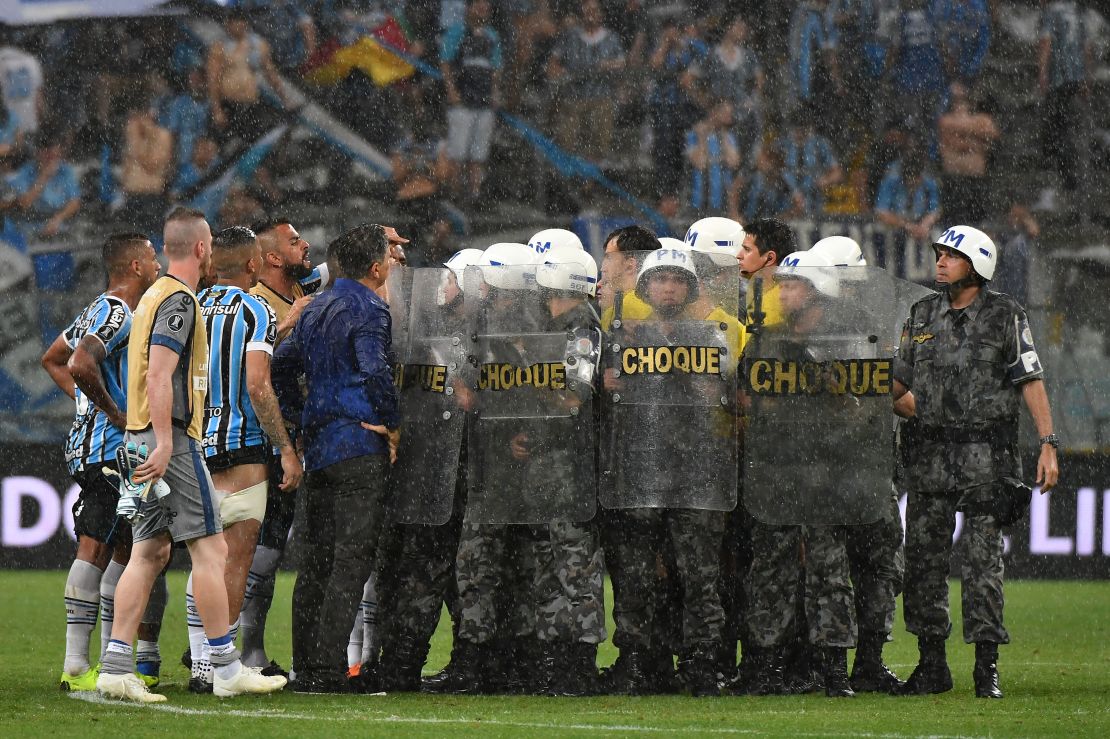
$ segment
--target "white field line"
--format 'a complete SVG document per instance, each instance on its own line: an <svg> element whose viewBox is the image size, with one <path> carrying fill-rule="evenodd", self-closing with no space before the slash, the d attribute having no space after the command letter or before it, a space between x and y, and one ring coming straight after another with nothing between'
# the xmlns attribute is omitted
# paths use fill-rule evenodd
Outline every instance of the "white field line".
<svg viewBox="0 0 1110 739"><path fill-rule="evenodd" d="M386 716L375 716L353 711L343 714L309 714L289 712L281 709L227 710L196 709L163 704L135 704L106 699L93 692L74 692L68 694L71 698L85 702L127 709L142 709L182 716L217 716L304 721L426 725L491 726L519 729L545 730L555 732L573 730L612 733L748 735L759 735L767 733L764 729L751 729L724 727L622 725L508 721L499 719ZM977 739L972 735L951 735L933 734L919 735L895 733L869 733L854 731L842 733L829 732L811 733L790 732L795 737L862 737L866 739L906 739L910 737L927 737L931 739Z"/></svg>

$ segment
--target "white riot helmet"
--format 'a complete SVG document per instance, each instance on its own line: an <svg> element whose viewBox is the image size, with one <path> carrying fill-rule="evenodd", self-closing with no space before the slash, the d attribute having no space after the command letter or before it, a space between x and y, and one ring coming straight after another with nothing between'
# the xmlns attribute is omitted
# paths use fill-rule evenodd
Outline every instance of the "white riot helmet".
<svg viewBox="0 0 1110 739"><path fill-rule="evenodd" d="M660 237L659 240L662 249L681 250L688 251L692 249L686 242L672 237Z"/></svg>
<svg viewBox="0 0 1110 739"><path fill-rule="evenodd" d="M728 218L718 217L708 217L697 221L689 227L684 240L688 247L694 251L707 253L716 266L737 266L737 258L746 235L741 224Z"/></svg>
<svg viewBox="0 0 1110 739"><path fill-rule="evenodd" d="M517 290L531 289L535 274L535 253L525 244L509 242L500 242L486 248L477 263L482 269L483 278L487 285L500 289Z"/></svg>
<svg viewBox="0 0 1110 739"><path fill-rule="evenodd" d="M840 294L840 284L835 269L828 259L811 251L801 251L792 253L782 260L775 273L774 279L778 282L789 279L797 279L809 282L818 293L830 298L838 298Z"/></svg>
<svg viewBox="0 0 1110 739"><path fill-rule="evenodd" d="M565 229L554 228L539 231L529 239L528 245L531 249L542 257L549 251L554 249L572 248L584 252L584 247L577 234Z"/></svg>
<svg viewBox="0 0 1110 739"><path fill-rule="evenodd" d="M636 286L636 294L641 299L647 301L647 292L646 288L648 280L653 273L666 271L676 273L686 278L688 285L686 304L692 303L698 296L698 281L696 269L690 252L686 250L668 249L658 249L650 252L644 260L638 274Z"/></svg>
<svg viewBox="0 0 1110 739"><path fill-rule="evenodd" d="M465 269L470 266L478 264L483 254L483 250L472 248L468 248L458 251L453 255L443 264L455 274L458 285L462 288Z"/></svg>
<svg viewBox="0 0 1110 739"><path fill-rule="evenodd" d="M933 245L934 250L945 249L951 249L970 259L973 271L986 281L990 281L993 277L997 263L998 249L987 234L970 226L959 225L948 228Z"/></svg>
<svg viewBox="0 0 1110 739"><path fill-rule="evenodd" d="M827 259L832 266L861 267L867 266L866 260L863 256L860 245L853 239L843 236L830 236L820 240L811 247L810 252L817 254Z"/></svg>
<svg viewBox="0 0 1110 739"><path fill-rule="evenodd" d="M567 246L553 247L539 258L541 262L536 269L536 281L539 286L554 290L581 293L592 297L597 294L598 268L593 256L583 250Z"/></svg>

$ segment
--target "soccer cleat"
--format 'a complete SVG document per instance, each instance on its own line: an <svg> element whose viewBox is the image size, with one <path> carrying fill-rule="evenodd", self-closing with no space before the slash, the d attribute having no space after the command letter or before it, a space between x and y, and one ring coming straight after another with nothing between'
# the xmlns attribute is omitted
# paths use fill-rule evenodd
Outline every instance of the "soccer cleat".
<svg viewBox="0 0 1110 739"><path fill-rule="evenodd" d="M205 677L197 676L190 677L188 685L188 691L197 694L213 694L213 683L211 680L211 675L209 675L207 680Z"/></svg>
<svg viewBox="0 0 1110 739"><path fill-rule="evenodd" d="M347 672L347 678L352 679L359 677L361 670L361 664L356 664L350 666Z"/></svg>
<svg viewBox="0 0 1110 739"><path fill-rule="evenodd" d="M61 690L66 691L78 692L93 691L97 690L97 682L100 666L97 665L76 676L72 676L64 671L61 676L59 686Z"/></svg>
<svg viewBox="0 0 1110 739"><path fill-rule="evenodd" d="M138 662L136 668L136 673L148 688L156 688L160 683L160 662Z"/></svg>
<svg viewBox="0 0 1110 739"><path fill-rule="evenodd" d="M289 679L289 673L282 668L275 660L271 660L270 664L260 669L262 676L271 677L279 676Z"/></svg>
<svg viewBox="0 0 1110 739"><path fill-rule="evenodd" d="M138 703L156 703L166 701L166 697L160 694L151 693L142 680L133 673L117 674L102 674L97 679L96 688L103 697L126 701L130 701Z"/></svg>
<svg viewBox="0 0 1110 739"><path fill-rule="evenodd" d="M214 674L213 687L213 694L218 697L231 697L244 694L267 694L282 690L288 682L286 678L281 676L263 676L259 668L252 668L241 665L239 671L230 679L221 679L218 674Z"/></svg>

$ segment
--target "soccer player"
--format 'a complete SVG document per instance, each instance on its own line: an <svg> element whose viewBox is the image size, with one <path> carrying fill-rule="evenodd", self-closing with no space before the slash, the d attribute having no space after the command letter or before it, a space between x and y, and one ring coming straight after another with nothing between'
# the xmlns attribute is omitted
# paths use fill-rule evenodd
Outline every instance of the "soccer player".
<svg viewBox="0 0 1110 739"><path fill-rule="evenodd" d="M65 455L69 471L82 489L73 510L78 549L67 579L64 595L67 615L66 654L60 685L64 690L94 691L98 672L88 661L89 642L99 608L103 605L102 641L106 644L110 630L113 592L130 552L130 526L117 526L116 503L119 495L116 483L102 471L103 466L114 467L115 450L123 440L127 352L132 312L144 292L155 282L161 269L148 238L136 232L111 235L102 246L102 259L108 274L108 289L95 299L51 345L41 363L61 389L76 401L77 413L66 443ZM140 635L140 652L157 655L157 637L149 641ZM139 667L157 676L156 658ZM164 593L164 580L160 581L159 593ZM155 623L162 622L160 611Z"/></svg>
<svg viewBox="0 0 1110 739"><path fill-rule="evenodd" d="M255 285L262 257L254 232L242 226L225 229L213 237L213 259L218 282L198 296L209 337L209 382L203 443L206 462L220 497L219 508L228 554L224 577L228 595L232 633L236 633L246 581L267 504L267 466L272 455L271 443L280 458L279 487L290 494L299 484L304 470L285 429L270 379L270 363L277 331L275 316L267 304L246 291ZM212 691L212 667L205 654L204 629L193 599L191 583L186 596L192 672L190 690L206 693Z"/></svg>
<svg viewBox="0 0 1110 739"><path fill-rule="evenodd" d="M223 579L227 550L215 512L216 502L211 478L204 465L201 447L203 414L208 382L208 344L194 290L211 257L211 231L201 212L180 207L171 213L163 230L168 271L145 293L134 314L128 350L127 443L135 445L124 473L134 485L151 484L133 529L133 553L117 587L118 609L96 689L105 697L148 703L165 701L165 696L152 693L134 673L132 642L152 584L168 561L173 541L185 542L192 558L196 603L206 631L214 667L214 694L222 696L279 691L287 681L280 677L266 677L242 665L229 632L227 594ZM169 490L161 498L154 483L161 480Z"/></svg>
<svg viewBox="0 0 1110 739"><path fill-rule="evenodd" d="M277 216L254 224L251 230L256 234L262 257L255 284L250 290L251 295L264 301L275 317L276 334L275 347L285 339L316 292L330 282L330 274L326 263L314 268L309 257L310 244L302 238L288 218ZM247 580L240 618L244 665L262 668L265 675L286 675L281 667L267 657L264 642L266 620L273 595L276 573L281 561L293 521L296 497L291 489L288 494L268 496L265 514ZM270 487L280 485L284 478L279 456L274 454L268 457Z"/></svg>

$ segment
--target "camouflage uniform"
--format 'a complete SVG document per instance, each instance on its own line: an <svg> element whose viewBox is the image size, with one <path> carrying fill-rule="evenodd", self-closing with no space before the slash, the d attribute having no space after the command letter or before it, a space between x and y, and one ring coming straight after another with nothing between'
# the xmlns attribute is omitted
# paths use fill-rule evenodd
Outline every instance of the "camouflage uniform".
<svg viewBox="0 0 1110 739"><path fill-rule="evenodd" d="M593 529L589 524L554 523L543 527L533 527L531 554L535 574L534 589L536 600L536 634L541 641L567 643L580 642L598 644L606 640L602 554Z"/></svg>
<svg viewBox="0 0 1110 739"><path fill-rule="evenodd" d="M620 648L652 646L660 567L659 560L667 536L672 543L677 571L673 574L681 584L684 595L682 606L682 635L683 651L688 653L700 648L716 650L721 641L725 617L719 594L720 555L727 514L717 511L686 509L655 509L639 508L620 511L620 522L625 525L621 536L613 538L622 579L619 594L615 596L614 612Z"/></svg>
<svg viewBox="0 0 1110 739"><path fill-rule="evenodd" d="M884 517L871 524L847 527L847 548L855 594L855 612L860 634L882 635L884 641L890 638L893 630L896 600L902 590L904 570L903 531L897 492L893 491Z"/></svg>
<svg viewBox="0 0 1110 739"><path fill-rule="evenodd" d="M893 376L913 392L920 428L912 441L905 472L909 498L907 516L905 617L908 630L918 636L945 638L951 630L948 606L948 576L956 507L963 501L990 497L1001 476L1021 477L1016 438L1021 383L1041 378L1043 372L1035 351L1025 311L1012 297L983 288L970 305L961 311L952 310L943 293L916 302L903 330ZM1003 624L1003 545L1000 527L993 516L973 516L965 518L962 540L966 549L962 570L964 641L1006 643L1010 638Z"/></svg>
<svg viewBox="0 0 1110 739"><path fill-rule="evenodd" d="M794 627L795 610L793 606L803 566L801 547L804 541L805 610L811 646L853 648L856 639L855 606L846 548L847 526L772 526L757 521L752 529L752 548L755 553L748 577L750 596L746 627L755 646L768 649L784 646Z"/></svg>
<svg viewBox="0 0 1110 739"><path fill-rule="evenodd" d="M531 586L535 578L534 560L526 554L532 543L525 538L530 532L528 527L513 525L476 524L464 521L456 561L456 578L459 594L459 614L458 637L466 642L484 645L503 635L526 636L535 632L535 604Z"/></svg>

